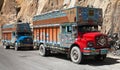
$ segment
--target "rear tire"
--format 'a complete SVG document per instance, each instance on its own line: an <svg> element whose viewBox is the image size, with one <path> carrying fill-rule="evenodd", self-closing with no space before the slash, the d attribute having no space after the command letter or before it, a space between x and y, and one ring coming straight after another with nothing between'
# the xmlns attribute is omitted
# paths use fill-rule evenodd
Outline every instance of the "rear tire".
<svg viewBox="0 0 120 70"><path fill-rule="evenodd" d="M48 56L50 54L50 50L45 48L45 47L42 43L39 47L39 54L42 56Z"/></svg>
<svg viewBox="0 0 120 70"><path fill-rule="evenodd" d="M71 50L70 53L70 57L72 61L73 62L77 64L81 63L83 60L83 56L78 46L74 46Z"/></svg>
<svg viewBox="0 0 120 70"><path fill-rule="evenodd" d="M10 49L10 46L7 46L3 45L4 47L4 49Z"/></svg>

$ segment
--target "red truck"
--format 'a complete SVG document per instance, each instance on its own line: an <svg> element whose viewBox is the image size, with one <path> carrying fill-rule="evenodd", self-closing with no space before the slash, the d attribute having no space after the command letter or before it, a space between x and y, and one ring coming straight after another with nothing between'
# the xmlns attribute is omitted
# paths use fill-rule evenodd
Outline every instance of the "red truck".
<svg viewBox="0 0 120 70"><path fill-rule="evenodd" d="M46 13L34 16L33 19L33 26L34 42L34 46L40 47L39 48L39 54L43 56L49 55L51 52L55 52L60 53L67 54L71 59L74 63L80 63L82 62L84 58L82 57L91 56L95 57L95 59L99 60L103 60L106 58L108 51L109 47L108 44L107 35L100 33L99 29L98 31L98 27L102 26L103 19L102 18L102 9L98 8L83 7L77 6L75 7L66 9L57 11L53 11Z"/></svg>

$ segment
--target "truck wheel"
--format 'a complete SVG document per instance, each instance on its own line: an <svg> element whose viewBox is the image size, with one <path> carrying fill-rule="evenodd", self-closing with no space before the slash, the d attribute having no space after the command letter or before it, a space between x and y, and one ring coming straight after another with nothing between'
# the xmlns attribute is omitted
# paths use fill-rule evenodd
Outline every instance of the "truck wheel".
<svg viewBox="0 0 120 70"><path fill-rule="evenodd" d="M7 46L3 45L5 49L9 49L10 47L11 46Z"/></svg>
<svg viewBox="0 0 120 70"><path fill-rule="evenodd" d="M102 61L104 61L107 55L106 54L104 55L97 55L95 56L95 60Z"/></svg>
<svg viewBox="0 0 120 70"><path fill-rule="evenodd" d="M15 43L15 51L18 51L19 49L17 43Z"/></svg>
<svg viewBox="0 0 120 70"><path fill-rule="evenodd" d="M83 58L82 54L80 50L77 46L75 46L71 49L70 56L70 57L72 61L73 62L77 64L81 63Z"/></svg>
<svg viewBox="0 0 120 70"><path fill-rule="evenodd" d="M18 51L18 47L16 45L15 47L15 51Z"/></svg>
<svg viewBox="0 0 120 70"><path fill-rule="evenodd" d="M47 50L43 44L42 43L39 47L39 54L42 56L46 56L50 54L50 50Z"/></svg>

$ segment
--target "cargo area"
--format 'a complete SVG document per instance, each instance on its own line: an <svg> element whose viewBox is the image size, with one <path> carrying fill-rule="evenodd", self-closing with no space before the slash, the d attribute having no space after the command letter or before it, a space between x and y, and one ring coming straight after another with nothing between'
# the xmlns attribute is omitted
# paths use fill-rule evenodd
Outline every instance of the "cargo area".
<svg viewBox="0 0 120 70"><path fill-rule="evenodd" d="M59 41L60 27L61 26L57 26L53 27L46 27L34 28L34 32L33 30L34 36L34 40L42 42L51 43L59 44L60 41Z"/></svg>
<svg viewBox="0 0 120 70"><path fill-rule="evenodd" d="M6 24L2 26L2 37L3 35L2 39L5 40L11 40L12 38L12 32L16 30L15 25L11 24Z"/></svg>

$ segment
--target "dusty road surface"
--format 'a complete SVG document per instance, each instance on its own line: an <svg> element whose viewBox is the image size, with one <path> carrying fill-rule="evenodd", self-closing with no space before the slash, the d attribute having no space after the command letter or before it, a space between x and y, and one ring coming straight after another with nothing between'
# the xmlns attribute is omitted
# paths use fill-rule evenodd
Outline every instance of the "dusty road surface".
<svg viewBox="0 0 120 70"><path fill-rule="evenodd" d="M38 51L36 50L26 50L18 51L14 51L14 49L9 49L7 50L0 46L0 70L120 70L120 57L112 56L113 55L108 55L106 60L102 62L98 61L96 61L93 59L86 59L84 63L82 64L75 64L71 62L71 61L67 59L65 55L61 55L55 54L47 57L43 57L39 56Z"/></svg>

